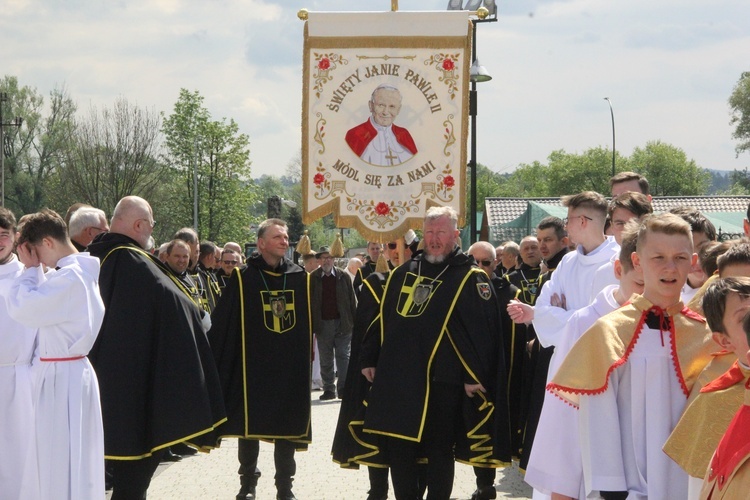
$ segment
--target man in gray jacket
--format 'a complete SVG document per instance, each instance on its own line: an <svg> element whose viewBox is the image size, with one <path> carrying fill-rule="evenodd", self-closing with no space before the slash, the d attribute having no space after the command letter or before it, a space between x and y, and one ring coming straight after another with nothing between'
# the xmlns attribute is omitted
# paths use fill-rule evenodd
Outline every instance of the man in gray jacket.
<svg viewBox="0 0 750 500"><path fill-rule="evenodd" d="M310 274L310 295L313 330L317 338L324 393L320 396L320 400L330 400L342 397L349 360L351 338L356 302L352 282L343 270L335 268L329 247L324 246L315 254L321 266ZM334 384L334 356L339 379Z"/></svg>

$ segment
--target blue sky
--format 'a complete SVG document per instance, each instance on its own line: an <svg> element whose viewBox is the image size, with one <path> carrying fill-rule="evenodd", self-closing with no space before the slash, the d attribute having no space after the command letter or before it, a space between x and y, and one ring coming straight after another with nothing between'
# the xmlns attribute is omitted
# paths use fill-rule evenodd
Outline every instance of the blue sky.
<svg viewBox="0 0 750 500"><path fill-rule="evenodd" d="M748 153L736 159L727 100L741 72L750 70L750 4L745 0L516 0L498 2L499 21L478 26L478 57L495 79L479 85L478 161L499 172L510 172L520 163L544 160L553 149L577 153L596 146L611 147L611 120L605 96L611 97L615 114L617 151L627 155L650 140L661 140L681 148L702 167L730 170L750 166ZM250 138L253 176L281 173L300 150L302 25L295 15L300 8L321 11L389 11L391 0L116 0L2 0L0 70L47 94L55 85L65 85L85 115L90 105L111 106L119 95L152 109L169 113L182 87L201 92L214 119L233 118ZM448 0L400 0L400 10L445 10Z"/></svg>

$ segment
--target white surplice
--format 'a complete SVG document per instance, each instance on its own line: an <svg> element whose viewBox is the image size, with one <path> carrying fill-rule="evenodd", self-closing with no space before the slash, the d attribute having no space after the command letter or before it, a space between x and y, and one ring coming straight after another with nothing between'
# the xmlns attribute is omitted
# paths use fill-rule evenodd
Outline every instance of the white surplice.
<svg viewBox="0 0 750 500"><path fill-rule="evenodd" d="M587 493L594 491L629 491L628 499L685 499L687 495L688 475L661 449L680 418L687 401L675 369L669 332L661 332L645 326L626 362L615 369L610 375L608 388L601 394L580 396L579 423Z"/></svg>
<svg viewBox="0 0 750 500"><path fill-rule="evenodd" d="M536 303L533 324L542 347L555 346L548 372L548 381L552 378L574 343L597 318L587 324L586 313L579 317L583 322L580 326L573 314L592 304L597 296L606 286L617 283L613 273L608 284L599 269L610 261L619 251L619 246L613 237L609 237L592 252L583 255L582 247L565 255L548 282L544 286ZM553 492L576 498L583 492L583 475L577 433L577 417L573 408L550 394L546 393L524 480L535 489L534 498L543 498ZM550 302L553 294L566 297L566 309L552 306ZM600 306L605 307L608 300L604 293Z"/></svg>
<svg viewBox="0 0 750 500"><path fill-rule="evenodd" d="M0 490L0 500L11 500L24 499L35 500L40 498L37 478L33 397L33 382L31 365L36 339L36 329L25 326L15 321L8 316L5 300L0 299ZM9 262L0 266L0 296L5 297L9 293L14 279L20 275L24 267L14 255Z"/></svg>
<svg viewBox="0 0 750 500"><path fill-rule="evenodd" d="M38 346L33 368L35 381L34 402L36 417L36 440L39 477L42 498L81 500L104 499L104 454L102 420L97 378L93 368L86 357L98 334L104 314L104 307L98 288L99 260L84 253L66 256L58 262L59 270L50 270L45 274L41 267L26 269L14 282L6 300L10 316L20 323L38 329Z"/></svg>

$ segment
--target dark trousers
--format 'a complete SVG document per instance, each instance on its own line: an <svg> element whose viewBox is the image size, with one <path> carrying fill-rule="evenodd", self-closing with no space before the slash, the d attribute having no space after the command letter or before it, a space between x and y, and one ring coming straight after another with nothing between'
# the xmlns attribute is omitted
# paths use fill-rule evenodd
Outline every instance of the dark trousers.
<svg viewBox="0 0 750 500"><path fill-rule="evenodd" d="M496 470L493 468L473 467L476 479L476 484L478 489L493 487L496 475Z"/></svg>
<svg viewBox="0 0 750 500"><path fill-rule="evenodd" d="M145 500L150 482L159 464L165 450L160 450L153 453L152 456L137 460L114 460L110 461L113 477L113 487L111 500Z"/></svg>
<svg viewBox="0 0 750 500"><path fill-rule="evenodd" d="M296 463L294 458L295 446L293 442L278 439L274 444L275 482L278 493L291 493L293 478L296 472ZM241 484L248 484L252 486L256 486L260 472L257 467L259 452L259 440L239 438L238 443L238 458L240 465L238 472L240 474Z"/></svg>
<svg viewBox="0 0 750 500"><path fill-rule="evenodd" d="M388 494L389 486L388 478L389 470L388 468L374 467L368 467L368 473L369 477L370 489L368 492L368 500L378 500L387 498Z"/></svg>
<svg viewBox="0 0 750 500"><path fill-rule="evenodd" d="M464 393L463 386L457 386L436 382L431 384L427 414L421 443L395 438L388 438L388 448L394 492L397 500L414 500L420 498L419 491L420 474L417 459L425 456L428 461L426 468L427 500L448 500L452 492L455 462L453 450L460 421L460 404Z"/></svg>

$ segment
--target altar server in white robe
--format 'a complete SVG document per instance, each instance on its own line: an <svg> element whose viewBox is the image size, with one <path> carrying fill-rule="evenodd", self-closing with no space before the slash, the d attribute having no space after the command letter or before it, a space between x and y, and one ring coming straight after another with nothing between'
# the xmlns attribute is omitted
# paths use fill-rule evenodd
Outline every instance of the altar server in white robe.
<svg viewBox="0 0 750 500"><path fill-rule="evenodd" d="M22 325L9 317L4 299L0 298L0 479L0 500L30 499L35 500L40 498L36 470L36 453L34 432L33 391L31 364L36 338L36 329ZM14 279L21 274L24 268L13 252L16 229L16 220L12 212L2 206L0 210L0 296L5 297L9 292Z"/></svg>
<svg viewBox="0 0 750 500"><path fill-rule="evenodd" d="M688 475L661 450L684 409L690 390L715 349L704 319L684 306L680 300L681 290L696 259L689 224L670 213L645 218L639 229L637 251L632 257L635 267L643 272L644 291L642 296L635 296L630 303L600 319L575 344L548 387L558 396L579 408L579 428L587 496L599 494L605 499L683 499L687 497Z"/></svg>
<svg viewBox="0 0 750 500"><path fill-rule="evenodd" d="M27 268L14 282L6 299L9 315L22 324L38 329L38 347L33 369L35 381L34 398L38 477L42 498L81 500L104 499L104 453L102 420L97 377L86 356L95 341L103 319L104 307L98 288L99 260L85 253L77 253L69 239L63 219L53 211L45 210L26 217L21 227L17 250L19 258ZM45 274L44 266L50 268Z"/></svg>
<svg viewBox="0 0 750 500"><path fill-rule="evenodd" d="M549 375L550 379L575 340L570 339L571 334L577 337L581 333L567 326L575 312L590 305L602 288L594 289L594 279L597 269L617 255L619 247L614 238L603 235L608 204L603 196L594 192L583 192L576 195L564 197L562 201L568 209L566 227L570 240L577 244L577 249L565 256L543 288L534 308L533 322L538 339L543 347L556 346L550 362ZM533 498L544 499L555 493L571 498L579 498L583 490L582 467L576 429L578 425L576 412L567 404L550 394L545 394L542 410L524 480L535 489ZM616 284L617 280L612 272L610 284ZM509 306L512 319L516 320Z"/></svg>

